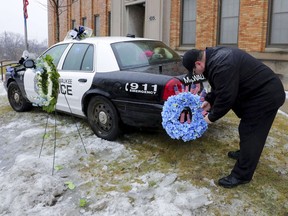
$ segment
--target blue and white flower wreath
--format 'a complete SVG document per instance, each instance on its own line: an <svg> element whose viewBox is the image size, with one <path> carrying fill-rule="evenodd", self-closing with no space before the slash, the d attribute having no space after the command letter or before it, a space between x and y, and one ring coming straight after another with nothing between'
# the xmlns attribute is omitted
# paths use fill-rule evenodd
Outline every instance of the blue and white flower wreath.
<svg viewBox="0 0 288 216"><path fill-rule="evenodd" d="M201 106L203 100L203 96L189 92L190 91L186 91L177 94L173 96L170 96L164 104L162 112L162 125L165 130L170 137L174 139L181 139L186 142L187 141L194 140L202 136L207 129L208 125L204 119L203 114L203 110Z"/></svg>

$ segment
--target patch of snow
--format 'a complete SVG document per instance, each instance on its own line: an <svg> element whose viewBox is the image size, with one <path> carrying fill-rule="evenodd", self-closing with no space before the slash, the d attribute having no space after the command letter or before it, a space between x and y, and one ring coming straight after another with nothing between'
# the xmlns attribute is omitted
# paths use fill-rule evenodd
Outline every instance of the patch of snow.
<svg viewBox="0 0 288 216"><path fill-rule="evenodd" d="M185 181L179 181L176 173L164 173L152 171L137 177L140 183L133 178L133 173L127 173L127 183L131 188L126 192L115 190L100 193L92 192L103 186L116 185L108 178L105 184L99 180L100 173L109 174L113 168L111 164L120 164L124 162L133 163L137 156L134 151L117 142L111 142L98 138L84 126L80 127L81 133L85 133L81 144L75 123L63 118L57 118L57 141L54 140L54 116L49 116L48 121L47 136L44 140L40 158L39 155L46 124L46 113L19 113L12 111L7 111L6 119L1 117L0 128L0 216L29 215L33 216L44 215L88 215L111 216L134 215L165 216L191 215L198 211L205 211L205 207L211 204L210 191L206 188L198 188ZM0 97L7 104L6 91L0 82ZM79 198L86 198L89 204L84 209L79 206ZM77 187L73 190L69 190L65 182L70 181ZM82 174L81 169L93 170L94 175ZM63 170L59 171L52 168L53 164L63 166ZM123 177L115 175L113 179L121 182ZM84 145L88 153L84 152Z"/></svg>
<svg viewBox="0 0 288 216"><path fill-rule="evenodd" d="M4 88L3 81L0 80L0 96L5 96L7 93L5 89Z"/></svg>

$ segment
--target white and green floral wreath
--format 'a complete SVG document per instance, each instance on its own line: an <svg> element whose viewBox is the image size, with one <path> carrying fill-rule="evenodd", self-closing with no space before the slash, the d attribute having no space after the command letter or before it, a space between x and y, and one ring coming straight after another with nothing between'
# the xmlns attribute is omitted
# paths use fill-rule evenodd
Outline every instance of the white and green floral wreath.
<svg viewBox="0 0 288 216"><path fill-rule="evenodd" d="M40 106L46 111L49 113L53 112L55 110L58 97L59 89L59 78L60 76L58 72L56 67L53 62L53 58L49 55L46 55L46 56L39 58L36 65L37 71L36 70L35 85L35 90L38 94L37 101L34 105Z"/></svg>

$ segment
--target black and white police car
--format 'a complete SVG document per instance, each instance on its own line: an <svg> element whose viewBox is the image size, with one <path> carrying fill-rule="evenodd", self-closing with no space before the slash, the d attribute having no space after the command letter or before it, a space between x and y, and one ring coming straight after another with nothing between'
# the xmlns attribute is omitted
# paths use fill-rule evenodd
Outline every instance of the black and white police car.
<svg viewBox="0 0 288 216"><path fill-rule="evenodd" d="M87 118L90 125L95 134L99 137L108 140L115 140L121 132L122 126L126 125L140 127L157 127L161 126L161 113L163 105L168 97L175 94L174 89L176 85L180 90L183 85L183 79L187 72L182 65L181 58L178 54L162 42L155 40L142 38L120 37L93 37L80 40L65 40L54 45L42 54L43 57L48 54L52 57L60 75L59 83L60 87L56 110ZM15 111L21 112L31 110L34 100L37 96L35 89L35 70L32 64L29 68L23 66L24 64L14 68L13 72L7 71L6 75L5 86L10 104Z"/></svg>

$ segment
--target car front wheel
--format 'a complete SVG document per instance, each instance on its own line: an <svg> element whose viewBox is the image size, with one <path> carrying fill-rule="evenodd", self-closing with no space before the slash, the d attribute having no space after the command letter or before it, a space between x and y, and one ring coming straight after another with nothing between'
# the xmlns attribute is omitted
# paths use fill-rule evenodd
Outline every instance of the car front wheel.
<svg viewBox="0 0 288 216"><path fill-rule="evenodd" d="M111 101L110 101L104 97L100 96L95 96L97 97L93 97L89 103L87 113L88 121L90 125L90 126L96 135L101 138L112 141L116 139L120 133L119 118L116 108L114 106Z"/></svg>
<svg viewBox="0 0 288 216"><path fill-rule="evenodd" d="M21 92L19 87L18 86L16 82L11 82L8 87L8 99L11 106L14 110L18 112L22 112L26 111L31 110L32 106L32 104L26 101Z"/></svg>

